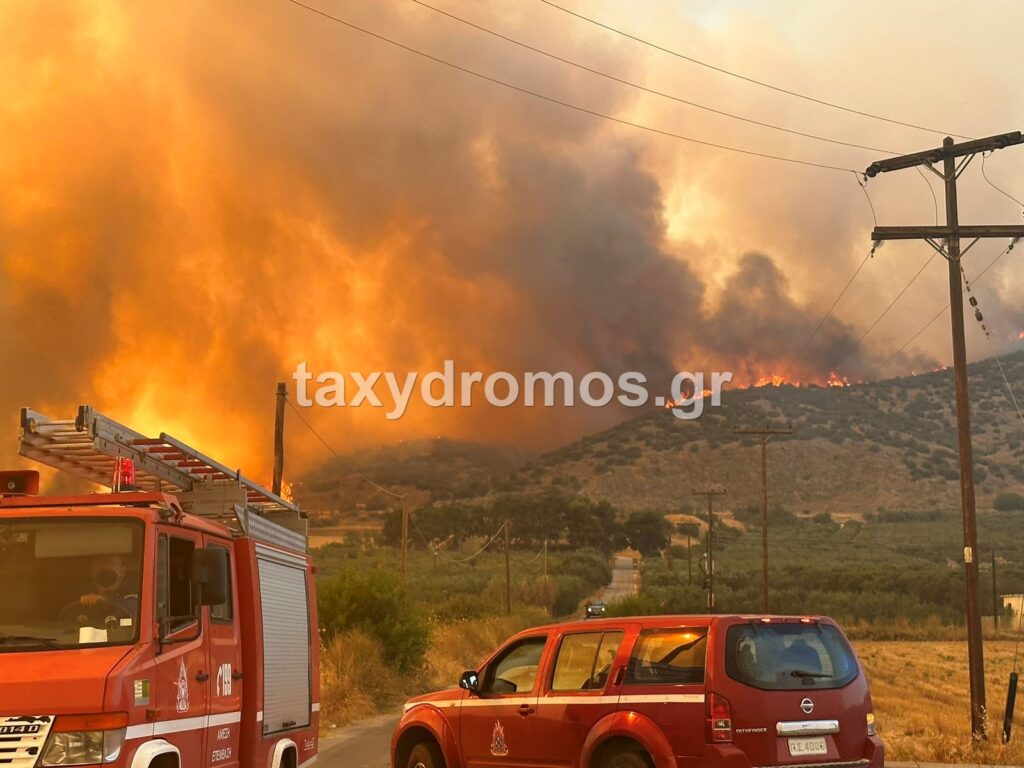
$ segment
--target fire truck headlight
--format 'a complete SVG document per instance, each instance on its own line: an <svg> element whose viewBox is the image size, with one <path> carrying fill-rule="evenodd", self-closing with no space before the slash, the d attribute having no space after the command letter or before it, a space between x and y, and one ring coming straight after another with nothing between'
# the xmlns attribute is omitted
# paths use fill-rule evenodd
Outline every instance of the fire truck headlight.
<svg viewBox="0 0 1024 768"><path fill-rule="evenodd" d="M78 731L54 733L51 737L43 756L42 766L59 766L92 765L113 762L118 758L125 736L125 728L112 730L98 731Z"/></svg>

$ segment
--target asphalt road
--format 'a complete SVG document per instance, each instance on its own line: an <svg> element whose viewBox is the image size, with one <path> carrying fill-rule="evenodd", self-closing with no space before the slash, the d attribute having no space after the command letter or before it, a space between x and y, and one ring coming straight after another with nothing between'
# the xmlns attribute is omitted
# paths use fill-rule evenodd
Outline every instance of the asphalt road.
<svg viewBox="0 0 1024 768"><path fill-rule="evenodd" d="M390 736L399 718L398 714L373 717L350 726L339 729L339 734L321 739L319 746L319 755L316 765L322 768L388 768L389 764Z"/></svg>
<svg viewBox="0 0 1024 768"><path fill-rule="evenodd" d="M601 598L607 605L616 600L636 594L639 586L639 573L634 570L632 557L617 556L613 566L611 583L601 593Z"/></svg>

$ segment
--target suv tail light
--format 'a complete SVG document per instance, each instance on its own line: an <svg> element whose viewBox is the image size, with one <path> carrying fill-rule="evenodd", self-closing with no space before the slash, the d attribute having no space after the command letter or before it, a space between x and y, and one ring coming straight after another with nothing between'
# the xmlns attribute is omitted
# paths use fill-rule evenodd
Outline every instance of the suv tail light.
<svg viewBox="0 0 1024 768"><path fill-rule="evenodd" d="M709 693L707 697L706 711L707 723L707 737L710 742L731 742L733 737L731 706L729 701L719 694Z"/></svg>

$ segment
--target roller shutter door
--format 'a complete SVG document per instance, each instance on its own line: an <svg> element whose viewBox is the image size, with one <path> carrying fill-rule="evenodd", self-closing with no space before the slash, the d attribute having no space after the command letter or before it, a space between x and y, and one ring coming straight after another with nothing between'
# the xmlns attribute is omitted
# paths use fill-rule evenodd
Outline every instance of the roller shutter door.
<svg viewBox="0 0 1024 768"><path fill-rule="evenodd" d="M264 686L264 705L263 733L267 734L308 725L310 721L310 667L308 615L305 562L296 558L293 562L285 555L269 550L259 551L259 577L263 612Z"/></svg>

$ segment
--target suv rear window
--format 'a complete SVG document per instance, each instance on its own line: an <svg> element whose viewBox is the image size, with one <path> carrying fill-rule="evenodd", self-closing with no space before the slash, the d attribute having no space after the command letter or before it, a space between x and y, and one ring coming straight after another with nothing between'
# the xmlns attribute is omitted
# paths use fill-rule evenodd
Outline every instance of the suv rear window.
<svg viewBox="0 0 1024 768"><path fill-rule="evenodd" d="M851 650L842 635L831 625L797 624L757 624L733 626L727 631L726 672L731 678L751 686L768 690L780 690L831 689L843 687L858 676L858 666Z"/></svg>
<svg viewBox="0 0 1024 768"><path fill-rule="evenodd" d="M702 684L704 680L707 643L707 628L680 629L642 631L630 659L626 679L627 684L653 685L678 684Z"/></svg>

